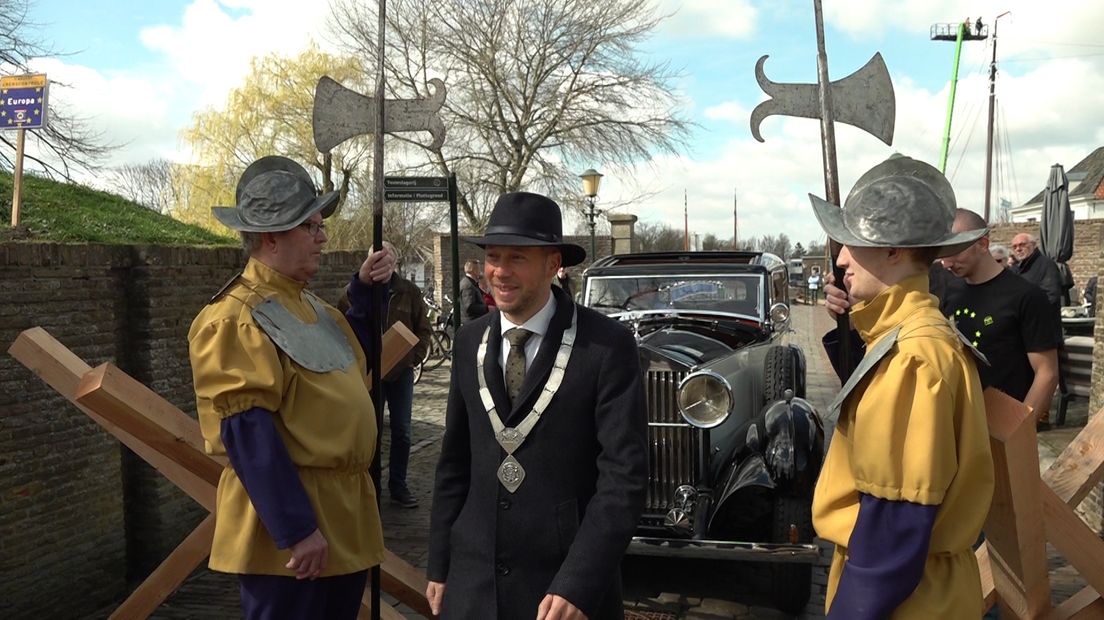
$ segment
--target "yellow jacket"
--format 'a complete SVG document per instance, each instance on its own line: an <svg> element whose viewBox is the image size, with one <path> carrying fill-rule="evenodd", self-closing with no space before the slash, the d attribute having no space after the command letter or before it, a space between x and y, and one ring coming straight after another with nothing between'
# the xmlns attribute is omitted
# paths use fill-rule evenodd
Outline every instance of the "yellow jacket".
<svg viewBox="0 0 1104 620"><path fill-rule="evenodd" d="M972 547L988 513L993 491L993 467L981 387L972 354L963 346L953 328L939 312L937 300L929 294L927 274L907 278L867 303L856 304L850 316L869 351L879 339L900 325L896 345L845 400L814 495L812 516L818 534L836 545L828 583L826 609L830 608L847 558L847 548L858 514L860 492L888 500L939 506L932 533L927 562L919 585L892 615L894 619L979 618L982 612L979 572Z"/></svg>
<svg viewBox="0 0 1104 620"><path fill-rule="evenodd" d="M276 347L251 316L251 308L273 296L296 317L309 324L317 320L303 285L251 258L240 279L217 300L205 307L193 321L188 337L199 418L208 453L226 454L220 436L221 420L258 406L274 412L273 420L308 495L320 530L330 546L324 577L359 571L381 563L384 547L375 491L368 470L378 438L373 406L366 384L366 359L351 328L340 311L325 305L352 345L357 361L344 369L319 374L300 367ZM212 569L232 573L295 575L285 567L291 552L279 549L261 522L241 482L231 467L225 468L218 486L215 534L209 564Z"/></svg>

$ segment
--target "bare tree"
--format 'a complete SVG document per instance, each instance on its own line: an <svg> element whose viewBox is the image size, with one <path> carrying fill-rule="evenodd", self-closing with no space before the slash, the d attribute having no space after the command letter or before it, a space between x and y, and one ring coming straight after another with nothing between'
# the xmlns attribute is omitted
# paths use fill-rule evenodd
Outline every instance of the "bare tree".
<svg viewBox="0 0 1104 620"><path fill-rule="evenodd" d="M173 182L174 164L166 159L160 158L139 164L128 164L111 169L107 179L108 189L135 202L160 213L166 213L178 200Z"/></svg>
<svg viewBox="0 0 1104 620"><path fill-rule="evenodd" d="M45 175L70 179L74 168L97 170L97 162L115 147L105 142L103 136L86 125L84 120L58 105L49 109L47 127L30 131L26 134L29 145L24 152L25 159L30 160L29 168L36 168ZM14 73L30 73L29 62L34 58L57 55L37 34L42 26L28 19L30 4L29 0L0 0L0 66L9 66ZM0 133L0 168L14 169L16 149L14 133ZM52 83L51 88L65 87L65 83Z"/></svg>
<svg viewBox="0 0 1104 620"><path fill-rule="evenodd" d="M682 250L684 239L683 232L670 225L662 223L638 222L635 228L634 251L645 252L676 251Z"/></svg>
<svg viewBox="0 0 1104 620"><path fill-rule="evenodd" d="M791 253L791 241L785 233L781 233L778 235L764 235L755 240L755 248L759 251L771 253L781 258L788 257Z"/></svg>
<svg viewBox="0 0 1104 620"><path fill-rule="evenodd" d="M449 134L443 147L431 150L417 142L417 136L396 136L424 155L425 163L412 168L424 174L457 174L460 193L458 200L469 229L480 231L498 194L527 188L554 196L567 208L582 209L577 168L600 165L627 173L632 162L649 160L655 152L676 152L687 134L688 122L680 116L669 67L642 61L636 49L660 21L649 0L410 0L392 0L388 7L385 70L391 97L425 97L433 91L427 81L438 76L446 82L449 93L441 113ZM368 67L376 67L376 4L352 0L335 0L332 23L353 54L369 59Z"/></svg>

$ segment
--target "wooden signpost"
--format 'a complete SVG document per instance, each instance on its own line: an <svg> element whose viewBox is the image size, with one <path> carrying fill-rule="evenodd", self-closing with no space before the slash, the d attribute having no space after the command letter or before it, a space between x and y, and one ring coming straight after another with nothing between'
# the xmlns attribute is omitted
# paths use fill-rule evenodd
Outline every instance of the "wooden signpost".
<svg viewBox="0 0 1104 620"><path fill-rule="evenodd" d="M32 74L0 77L0 130L13 130L17 131L13 178L13 191L11 216L12 228L19 227L20 219L25 133L27 129L43 128L46 124L48 95L48 82L46 74Z"/></svg>
<svg viewBox="0 0 1104 620"><path fill-rule="evenodd" d="M93 369L43 329L36 327L22 332L8 350L10 354L157 470L208 511L214 512L216 487L227 460L206 454L197 422L160 396L113 365L104 364ZM122 604L110 617L123 619L146 618L171 595L209 554L213 537L214 517L212 513L205 518ZM390 552L385 552L380 581L381 588L428 619L433 617L424 596L427 584L420 572ZM396 323L383 337L382 372L387 373L417 342L417 337L400 323ZM403 616L389 606L382 605L378 611L383 618L400 620ZM362 612L368 613L371 597L366 597L362 604Z"/></svg>

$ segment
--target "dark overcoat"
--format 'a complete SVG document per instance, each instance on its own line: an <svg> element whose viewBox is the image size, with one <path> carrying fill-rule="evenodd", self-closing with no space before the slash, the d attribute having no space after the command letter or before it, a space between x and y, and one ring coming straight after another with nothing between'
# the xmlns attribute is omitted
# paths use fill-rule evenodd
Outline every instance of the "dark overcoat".
<svg viewBox="0 0 1104 620"><path fill-rule="evenodd" d="M526 441L513 453L527 473L516 493L511 493L499 482L496 471L507 454L494 439L492 427L479 395L476 352L485 331L491 328L484 371L495 406L507 427L516 426L530 412L548 376L576 304L555 287L556 311L526 377L516 406L509 410L500 359L501 350L500 315L497 310L461 329L456 336L445 430L435 482L428 567L428 579L446 583L442 614L446 620L471 619L533 620L541 600L549 593L561 595L593 619L623 618L619 564L642 511L647 478L646 405L636 344L631 332L616 322L586 307L579 307L576 344L560 388Z"/></svg>

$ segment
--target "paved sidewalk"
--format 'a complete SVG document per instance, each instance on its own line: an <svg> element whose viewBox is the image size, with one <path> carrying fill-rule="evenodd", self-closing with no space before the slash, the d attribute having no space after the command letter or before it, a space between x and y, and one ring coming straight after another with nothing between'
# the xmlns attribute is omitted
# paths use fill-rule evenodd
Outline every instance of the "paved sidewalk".
<svg viewBox="0 0 1104 620"><path fill-rule="evenodd" d="M444 411L448 387L449 368L448 364L423 375L421 382L415 386L413 417L413 444L408 485L421 504L416 509L404 509L385 499L381 508L387 547L420 569L426 567L429 514L433 477L443 431ZM679 592L662 592L650 597L635 598L626 602L642 611L658 612L650 617L698 619L770 619L787 617L765 605L760 596L766 571L759 567L738 572L731 584L731 590L715 597L689 596ZM236 578L203 570L198 571L152 617L163 619L210 619L239 618ZM839 389L839 384L820 345L820 337L835 325L822 308L795 304L792 310L792 338L805 351L807 363L807 398L822 412ZM1040 434L1040 463L1044 469L1085 423L1085 404L1071 408L1067 427ZM1084 586L1084 582L1062 559L1052 552L1050 558L1054 602L1060 602ZM813 596L802 619L822 617L826 564L831 552L826 546L822 565L814 571ZM385 426L382 433L385 468L389 429ZM104 610L90 617L105 618L111 610ZM418 617L403 606L398 610L411 617Z"/></svg>

